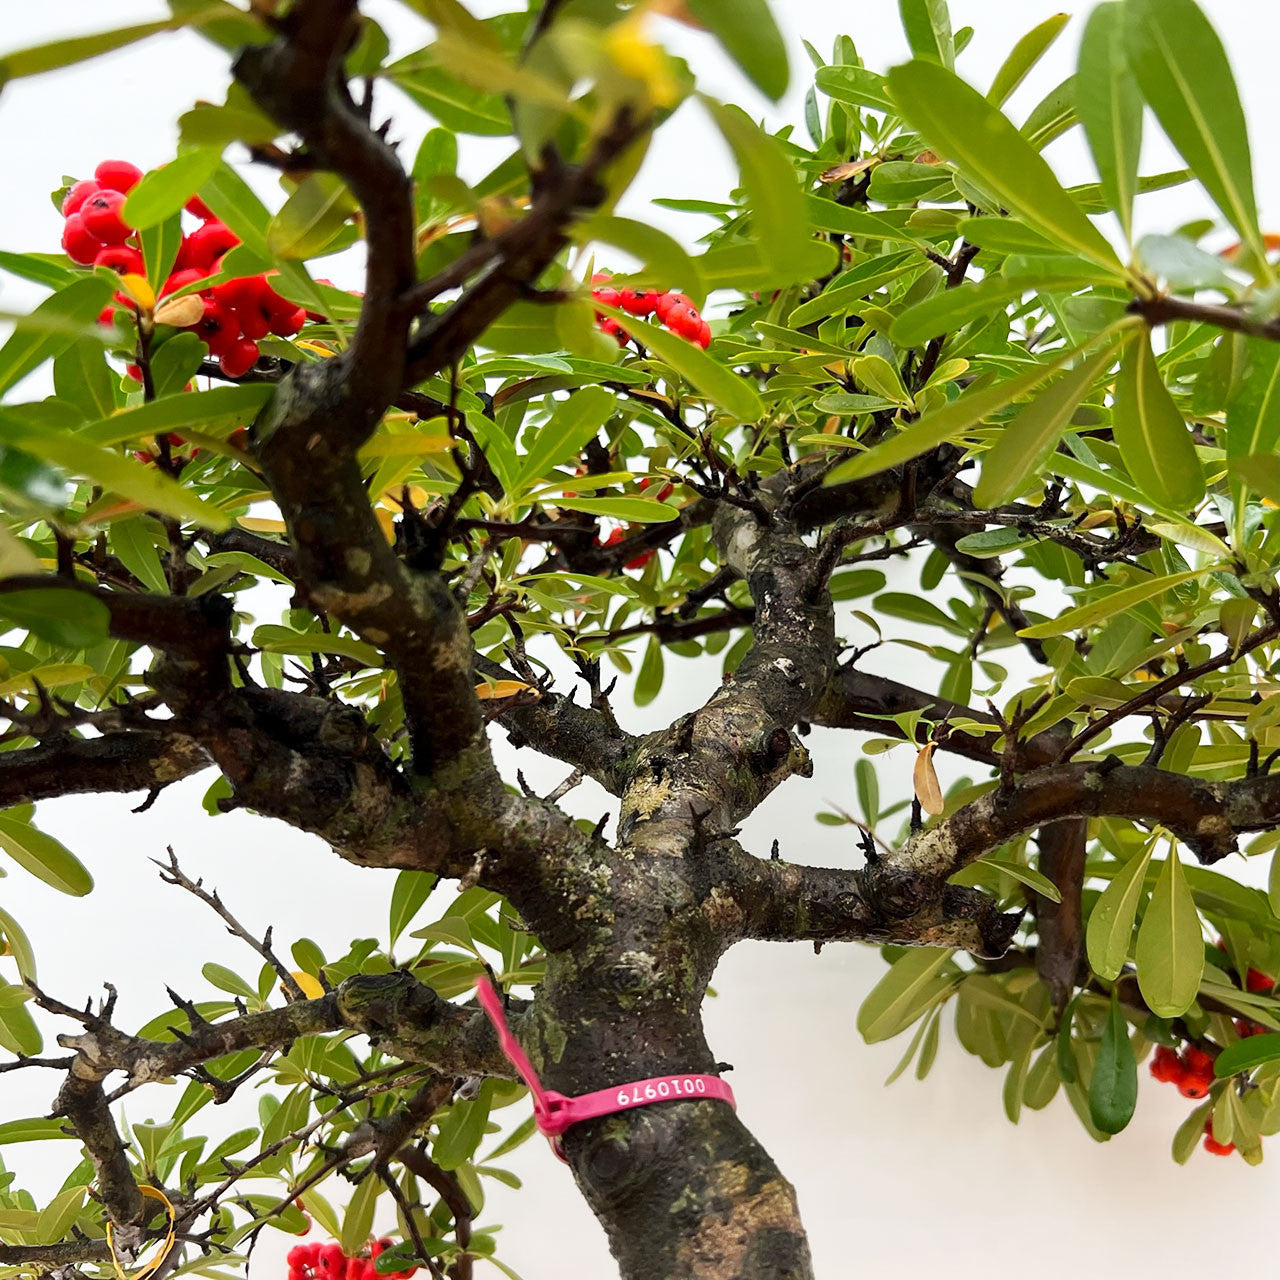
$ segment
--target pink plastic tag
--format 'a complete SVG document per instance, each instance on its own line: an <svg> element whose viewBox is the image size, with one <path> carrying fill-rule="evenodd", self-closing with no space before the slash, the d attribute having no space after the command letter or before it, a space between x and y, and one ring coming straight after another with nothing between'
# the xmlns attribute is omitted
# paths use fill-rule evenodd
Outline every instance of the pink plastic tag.
<svg viewBox="0 0 1280 1280"><path fill-rule="evenodd" d="M737 1108L731 1087L718 1076L692 1073L654 1077L573 1097L544 1089L529 1059L507 1026L500 997L486 977L476 979L477 1000L495 1028L500 1046L530 1090L537 1127L550 1141L552 1148L560 1159L565 1159L558 1137L576 1123L659 1102L681 1100L717 1099Z"/></svg>

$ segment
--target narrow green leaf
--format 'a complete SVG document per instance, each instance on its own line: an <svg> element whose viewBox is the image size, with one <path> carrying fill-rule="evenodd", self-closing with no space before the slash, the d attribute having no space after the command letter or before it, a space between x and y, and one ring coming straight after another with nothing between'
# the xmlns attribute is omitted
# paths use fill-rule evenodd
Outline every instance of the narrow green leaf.
<svg viewBox="0 0 1280 1280"><path fill-rule="evenodd" d="M34 1055L39 1053L42 1046L41 1034L26 1006L32 995L30 991L22 987L13 986L0 979L0 1047L16 1055Z"/></svg>
<svg viewBox="0 0 1280 1280"><path fill-rule="evenodd" d="M572 234L579 243L599 242L618 248L640 260L645 265L640 277L646 282L662 290L679 288L700 307L705 296L697 263L674 238L652 225L631 219L601 214L578 223Z"/></svg>
<svg viewBox="0 0 1280 1280"><path fill-rule="evenodd" d="M619 309L598 304L598 309L623 322L648 350L673 368L692 385L695 390L721 406L726 412L743 421L754 422L764 415L764 407L759 395L748 379L741 377L693 344L660 326L647 323Z"/></svg>
<svg viewBox="0 0 1280 1280"><path fill-rule="evenodd" d="M948 68L954 67L955 44L946 0L899 0L899 12L911 52L918 58L926 59Z"/></svg>
<svg viewBox="0 0 1280 1280"><path fill-rule="evenodd" d="M1033 149L1038 152L1077 123L1075 104L1074 77L1069 77L1054 88L1033 108L1019 131Z"/></svg>
<svg viewBox="0 0 1280 1280"><path fill-rule="evenodd" d="M1260 338L1243 337L1243 360L1240 375L1226 407L1226 453L1230 464L1251 457L1270 458L1270 472L1273 482L1275 473L1274 458L1280 447L1280 356L1275 343ZM1243 523L1246 513L1245 493L1248 488L1248 472L1232 469L1233 499L1237 506L1237 543L1244 544Z"/></svg>
<svg viewBox="0 0 1280 1280"><path fill-rule="evenodd" d="M880 472L914 458L944 442L960 437L964 432L1000 411L1047 380L1055 370L1079 353L1080 347L1055 353L1051 358L1016 377L990 386L969 389L956 400L929 412L897 435L850 459L833 470L824 482L829 485Z"/></svg>
<svg viewBox="0 0 1280 1280"><path fill-rule="evenodd" d="M1203 935L1197 910L1177 854L1176 845L1171 845L1168 857L1162 865L1150 902L1139 929L1136 947L1136 961L1138 984L1146 1003L1158 1017L1178 1017L1187 1011L1197 995L1205 963Z"/></svg>
<svg viewBox="0 0 1280 1280"><path fill-rule="evenodd" d="M1127 240L1132 240L1132 213L1142 136L1142 101L1128 65L1124 41L1125 5L1117 0L1095 6L1089 17L1082 38L1075 82L1076 106L1098 170L1104 197L1119 216Z"/></svg>
<svg viewBox="0 0 1280 1280"><path fill-rule="evenodd" d="M178 155L173 161L144 175L128 195L122 213L125 221L136 229L153 226L180 212L185 204L211 176L220 163L220 154L215 148L197 148Z"/></svg>
<svg viewBox="0 0 1280 1280"><path fill-rule="evenodd" d="M32 254L22 254L0 251L0 268L20 277L56 290L61 289L80 277L79 273L51 260L52 255Z"/></svg>
<svg viewBox="0 0 1280 1280"><path fill-rule="evenodd" d="M147 279L157 293L171 272L183 239L180 215L176 213L139 231L138 235L146 269Z"/></svg>
<svg viewBox="0 0 1280 1280"><path fill-rule="evenodd" d="M937 151L994 192L1013 213L1054 240L1122 277L1119 261L1110 245L1066 192L1042 157L998 109L946 68L920 59L892 69L887 82L903 115Z"/></svg>
<svg viewBox="0 0 1280 1280"><path fill-rule="evenodd" d="M1219 1078L1225 1078L1247 1071L1270 1062L1280 1061L1280 1033L1268 1033L1245 1038L1230 1046L1219 1055L1214 1063L1215 1075Z"/></svg>
<svg viewBox="0 0 1280 1280"><path fill-rule="evenodd" d="M28 1118L0 1123L0 1145L13 1144L22 1142L72 1138L76 1135L66 1127L64 1119Z"/></svg>
<svg viewBox="0 0 1280 1280"><path fill-rule="evenodd" d="M358 206L344 183L334 175L326 173L313 173L298 184L279 211L269 221L265 234L267 250L275 257L285 260L305 259L317 255L332 241Z"/></svg>
<svg viewBox="0 0 1280 1280"><path fill-rule="evenodd" d="M1089 1088L1089 1110L1094 1124L1102 1133L1113 1134L1121 1132L1131 1120L1137 1101L1137 1069L1126 1023L1114 990Z"/></svg>
<svg viewBox="0 0 1280 1280"><path fill-rule="evenodd" d="M93 879L74 854L54 838L34 827L27 818L16 816L14 809L0 814L0 846L27 871L60 892L73 896L85 896L93 887Z"/></svg>
<svg viewBox="0 0 1280 1280"><path fill-rule="evenodd" d="M1069 610L1055 619L1020 630L1017 634L1022 637L1044 639L1091 627L1104 620L1122 613L1147 600L1158 596L1173 587L1209 573L1211 568L1202 568L1159 577L1147 577L1134 586L1117 591L1111 591L1092 602Z"/></svg>
<svg viewBox="0 0 1280 1280"><path fill-rule="evenodd" d="M434 873L406 870L399 873L391 896L389 926L389 945L394 946L398 938L427 900L438 879Z"/></svg>
<svg viewBox="0 0 1280 1280"><path fill-rule="evenodd" d="M110 615L106 605L88 592L68 588L50 587L0 593L0 625L7 629L17 625L50 644L75 650L86 649L98 644L107 638Z"/></svg>
<svg viewBox="0 0 1280 1280"><path fill-rule="evenodd" d="M36 326L16 328L0 349L0 395L7 391L44 361L57 356L74 342L93 322L106 304L113 288L106 276L95 275L77 279L40 303L31 314ZM42 319L52 322L48 329L38 324Z"/></svg>
<svg viewBox="0 0 1280 1280"><path fill-rule="evenodd" d="M1172 1141L1172 1155L1176 1163L1184 1165L1200 1144L1204 1125L1213 1108L1212 1101L1207 1101L1191 1111L1179 1126Z"/></svg>
<svg viewBox="0 0 1280 1280"><path fill-rule="evenodd" d="M25 982L34 982L36 978L36 969L34 953L27 935L12 915L0 908L0 938L7 944L9 951L16 963L20 977Z"/></svg>
<svg viewBox="0 0 1280 1280"><path fill-rule="evenodd" d="M1002 105L1023 80L1053 42L1070 17L1068 13L1057 13L1044 20L1019 40L997 72L986 96L994 106Z"/></svg>
<svg viewBox="0 0 1280 1280"><path fill-rule="evenodd" d="M384 1188L381 1179L375 1175L371 1174L362 1179L351 1196L344 1214L339 1242L344 1252L349 1256L356 1256L367 1242L372 1228L378 1194Z"/></svg>
<svg viewBox="0 0 1280 1280"><path fill-rule="evenodd" d="M951 958L952 950L921 948L910 950L898 959L865 998L857 1014L857 1028L866 1042L871 1043L890 1038L914 1022L939 995L950 987L951 979L942 976L942 971Z"/></svg>
<svg viewBox="0 0 1280 1280"><path fill-rule="evenodd" d="M1205 475L1187 425L1160 376L1148 331L1144 330L1126 347L1116 381L1113 417L1113 436L1126 468L1137 486L1157 505L1181 512L1193 507L1205 496Z"/></svg>
<svg viewBox="0 0 1280 1280"><path fill-rule="evenodd" d="M1194 0L1127 0L1124 14L1127 57L1143 94L1164 130L1217 205L1253 252L1256 267L1273 279L1259 235L1247 127L1229 62L1217 33Z"/></svg>
<svg viewBox="0 0 1280 1280"><path fill-rule="evenodd" d="M1144 894L1145 874L1154 846L1149 843L1142 853L1124 864L1095 904L1090 915L1086 929L1086 948L1090 965L1096 974L1108 981L1115 981L1127 961L1138 907Z"/></svg>
<svg viewBox="0 0 1280 1280"><path fill-rule="evenodd" d="M822 67L815 75L815 84L818 90L837 101L890 114L894 113L894 106L887 93L884 76L863 67L848 65Z"/></svg>
<svg viewBox="0 0 1280 1280"><path fill-rule="evenodd" d="M127 46L173 28L175 22L167 20L138 24L92 34L65 39L19 50L0 57L0 87L14 79L40 74L79 63Z"/></svg>
<svg viewBox="0 0 1280 1280"><path fill-rule="evenodd" d="M614 394L606 388L590 386L576 391L565 401L557 403L549 421L537 427L532 444L524 458L514 486L517 492L522 491L557 465L578 454L587 443L613 414L617 404Z"/></svg>
<svg viewBox="0 0 1280 1280"><path fill-rule="evenodd" d="M115 411L117 378L108 366L102 346L95 341L87 340L73 343L53 361L54 389L58 397L77 406L89 420L107 416Z"/></svg>
<svg viewBox="0 0 1280 1280"><path fill-rule="evenodd" d="M734 154L739 166L742 185L747 193L753 237L768 247L770 255L784 271L793 259L807 257L811 235L807 217L807 204L794 167L778 141L759 128L742 109L704 98L703 102Z"/></svg>
<svg viewBox="0 0 1280 1280"><path fill-rule="evenodd" d="M224 436L236 428L251 423L274 390L267 384L246 384L189 393L181 392L118 412L86 426L78 433L81 440L106 448L185 427L198 428L202 434Z"/></svg>
<svg viewBox="0 0 1280 1280"><path fill-rule="evenodd" d="M956 330L978 318L989 318L1011 298L1020 298L1028 289L1025 281L1007 279L1001 276L989 276L978 282L967 283L956 288L943 290L901 312L894 321L890 334L894 342L904 347L917 346L937 335Z"/></svg>
<svg viewBox="0 0 1280 1280"><path fill-rule="evenodd" d="M788 323L793 328L811 323L842 311L856 311L867 296L918 265L919 259L912 251L898 251L889 254L873 257L839 273L820 294L800 304L788 315Z"/></svg>
<svg viewBox="0 0 1280 1280"><path fill-rule="evenodd" d="M1012 861L991 856L983 856L976 865L990 866L1033 889L1040 896L1051 902L1061 902L1061 892L1052 880L1039 871Z"/></svg>
<svg viewBox="0 0 1280 1280"><path fill-rule="evenodd" d="M1016 495L1031 476L1038 474L1053 451L1076 409L1113 358L1114 342L1084 360L1031 399L1004 428L996 443L984 457L980 479L974 493L974 502L980 507L989 508L1003 505Z"/></svg>
<svg viewBox="0 0 1280 1280"><path fill-rule="evenodd" d="M780 99L787 89L789 73L786 45L777 26L767 0L687 0L690 13L712 33L728 55L760 90L773 101Z"/></svg>
<svg viewBox="0 0 1280 1280"><path fill-rule="evenodd" d="M160 557L159 545L166 541L163 530L156 521L139 517L115 521L109 530L112 548L126 568L154 592L167 595L170 589Z"/></svg>

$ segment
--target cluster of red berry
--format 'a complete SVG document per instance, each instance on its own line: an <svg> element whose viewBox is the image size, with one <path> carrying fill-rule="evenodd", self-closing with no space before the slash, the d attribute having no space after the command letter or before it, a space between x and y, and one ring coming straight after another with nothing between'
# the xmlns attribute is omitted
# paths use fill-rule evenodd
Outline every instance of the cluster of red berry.
<svg viewBox="0 0 1280 1280"><path fill-rule="evenodd" d="M296 1246L287 1253L288 1280L381 1280L374 1264L382 1252L392 1247L393 1241L383 1238L371 1242L366 1252L349 1258L337 1242L325 1244L314 1242ZM407 1280L415 1274L417 1267L388 1274L391 1280Z"/></svg>
<svg viewBox="0 0 1280 1280"><path fill-rule="evenodd" d="M193 293L203 306L182 312L169 308L162 322L193 330L207 345L227 377L240 377L251 369L259 357L258 341L271 333L285 338L298 332L308 317L307 311L277 294L264 275L235 278ZM122 275L145 275L145 268L135 232L121 216L126 196L143 175L141 170L124 160L107 160L96 167L94 178L78 181L69 188L60 206L65 219L61 247L78 265L107 267ZM203 221L197 229L183 237L171 274L160 290L162 299L217 273L222 256L241 241L198 197L193 197L184 208ZM129 294L117 293L116 300L130 309L138 304ZM114 313L109 307L99 319L110 324ZM133 366L127 372L139 376Z"/></svg>
<svg viewBox="0 0 1280 1280"><path fill-rule="evenodd" d="M603 547L614 546L621 542L630 534L632 526L621 526L616 528L598 544ZM624 568L635 570L643 569L656 553L653 549L642 552L625 563ZM664 482L655 495L657 501L664 501L672 494L674 486L671 482ZM652 483L651 477L643 477L638 486L641 491L648 489Z"/></svg>
<svg viewBox="0 0 1280 1280"><path fill-rule="evenodd" d="M677 292L638 291L626 288L619 290L606 283L612 278L608 273L596 273L592 278L592 297L603 304L618 307L641 318L656 314L660 322L672 332L705 349L711 342L710 326L687 296ZM597 313L600 331L614 337L620 346L629 341L630 333L613 318Z"/></svg>
<svg viewBox="0 0 1280 1280"><path fill-rule="evenodd" d="M1149 1067L1150 1073L1158 1081L1175 1085L1184 1097L1200 1100L1208 1096L1215 1076L1213 1056L1193 1044L1187 1044L1179 1051L1167 1046L1156 1046ZM1250 967L1246 977L1246 989L1255 993L1268 992L1274 987L1274 980L1263 972ZM1206 1119L1204 1149L1212 1154L1224 1156L1235 1152L1234 1144L1218 1142L1213 1135L1211 1118ZM1243 1038L1265 1033L1266 1027L1244 1020L1237 1020L1234 1025L1238 1034ZM1226 949L1220 941L1219 948Z"/></svg>

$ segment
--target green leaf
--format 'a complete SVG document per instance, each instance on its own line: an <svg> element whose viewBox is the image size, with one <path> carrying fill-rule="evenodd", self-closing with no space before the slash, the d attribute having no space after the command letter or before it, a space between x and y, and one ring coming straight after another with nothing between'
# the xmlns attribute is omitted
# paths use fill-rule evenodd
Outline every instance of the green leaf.
<svg viewBox="0 0 1280 1280"><path fill-rule="evenodd" d="M0 814L0 846L26 870L60 892L73 896L85 896L93 887L92 877L76 857L57 840L33 826L28 818L16 815L22 811L10 810Z"/></svg>
<svg viewBox="0 0 1280 1280"><path fill-rule="evenodd" d="M1176 1163L1184 1165L1200 1144L1204 1125L1214 1105L1212 1101L1207 1101L1192 1110L1178 1128L1172 1142L1172 1154Z"/></svg>
<svg viewBox="0 0 1280 1280"><path fill-rule="evenodd" d="M26 1005L33 994L27 989L11 985L0 980L0 1047L16 1055L34 1055L39 1053L42 1046L42 1037Z"/></svg>
<svg viewBox="0 0 1280 1280"><path fill-rule="evenodd" d="M1096 974L1108 981L1115 981L1127 961L1138 907L1144 894L1145 874L1154 846L1149 843L1142 853L1134 857L1120 869L1094 905L1086 929L1086 948L1090 965Z"/></svg>
<svg viewBox="0 0 1280 1280"><path fill-rule="evenodd" d="M66 470L97 482L105 489L139 502L144 508L195 522L209 529L221 529L230 522L226 515L154 468L92 445L81 437L41 426L39 418L25 420L11 416L0 418L0 443L13 444Z"/></svg>
<svg viewBox="0 0 1280 1280"><path fill-rule="evenodd" d="M1230 1046L1217 1057L1214 1064L1215 1074L1218 1078L1227 1078L1265 1064L1280 1060L1280 1033L1269 1033L1245 1038Z"/></svg>
<svg viewBox="0 0 1280 1280"><path fill-rule="evenodd" d="M941 154L996 194L1010 211L1029 224L1040 228L1047 236L1123 278L1118 258L1102 235L1062 187L1044 159L999 110L949 70L930 62L917 60L892 69L887 81L904 118Z"/></svg>
<svg viewBox="0 0 1280 1280"><path fill-rule="evenodd" d="M558 465L577 455L614 413L617 403L614 393L599 386L587 386L576 391L565 401L557 403L549 421L536 428L532 444L523 461L513 487L515 492L523 491L529 484L545 475Z"/></svg>
<svg viewBox="0 0 1280 1280"><path fill-rule="evenodd" d="M167 543L163 528L156 522L141 517L113 522L110 530L111 546L127 569L154 592L162 595L168 594L170 589L163 567L158 546Z"/></svg>
<svg viewBox="0 0 1280 1280"><path fill-rule="evenodd" d="M1258 268L1271 278L1258 228L1249 144L1245 119L1230 66L1217 33L1194 0L1127 0L1124 16L1127 57L1141 91L1165 131L1216 204L1250 248Z"/></svg>
<svg viewBox="0 0 1280 1280"><path fill-rule="evenodd" d="M0 57L0 88L11 80L39 74L73 65L121 48L174 28L175 23L171 18L160 21L133 25L30 47Z"/></svg>
<svg viewBox="0 0 1280 1280"><path fill-rule="evenodd" d="M820 294L800 304L789 314L788 323L795 328L843 311L856 311L865 300L866 296L915 267L918 263L918 257L912 251L899 251L873 257L839 273Z"/></svg>
<svg viewBox="0 0 1280 1280"><path fill-rule="evenodd" d="M911 52L918 58L925 59L949 68L954 67L955 45L946 0L899 0L899 12Z"/></svg>
<svg viewBox="0 0 1280 1280"><path fill-rule="evenodd" d="M1074 77L1069 77L1048 93L1029 114L1019 132L1037 152L1078 122L1075 109Z"/></svg>
<svg viewBox="0 0 1280 1280"><path fill-rule="evenodd" d="M641 707L651 704L657 697L661 689L664 673L664 662L662 645L654 635L648 640L634 686L633 697L636 706Z"/></svg>
<svg viewBox="0 0 1280 1280"><path fill-rule="evenodd" d="M1127 241L1132 239L1132 213L1142 136L1142 101L1128 64L1124 41L1125 5L1117 0L1093 8L1082 37L1075 83L1076 107L1098 170L1104 197L1120 219Z"/></svg>
<svg viewBox="0 0 1280 1280"><path fill-rule="evenodd" d="M778 141L764 132L739 108L725 105L704 98L703 102L734 154L740 168L741 182L747 193L751 227L755 239L768 247L769 254L780 270L788 270L794 261L807 261L811 236L807 215L807 204L795 170Z"/></svg>
<svg viewBox="0 0 1280 1280"><path fill-rule="evenodd" d="M110 614L107 606L89 592L67 588L49 587L0 593L0 624L6 628L19 626L48 643L73 650L87 649L107 639Z"/></svg>
<svg viewBox="0 0 1280 1280"><path fill-rule="evenodd" d="M599 309L623 322L646 348L672 367L700 393L721 406L726 412L743 421L754 422L764 415L764 407L759 395L748 379L741 377L689 341L660 326L649 324L617 308L600 305Z"/></svg>
<svg viewBox="0 0 1280 1280"><path fill-rule="evenodd" d="M367 1243L372 1228L377 1198L383 1186L380 1178L371 1169L357 1186L348 1203L343 1219L339 1242L344 1252L349 1256L356 1256Z"/></svg>
<svg viewBox="0 0 1280 1280"><path fill-rule="evenodd" d="M203 185L200 192L201 197L217 217L231 229L249 251L259 258L269 261L271 257L266 240L266 232L270 217L268 211L241 176L225 162L220 162L212 175Z"/></svg>
<svg viewBox="0 0 1280 1280"><path fill-rule="evenodd" d="M645 264L641 277L645 282L664 290L679 288L700 306L705 296L697 263L674 238L652 225L631 219L601 214L578 223L572 234L579 243L599 242L613 246L633 256Z"/></svg>
<svg viewBox="0 0 1280 1280"><path fill-rule="evenodd" d="M977 318L988 319L1010 298L1020 298L1027 290L1026 281L989 276L978 282L967 283L953 289L945 289L901 312L894 321L889 334L894 342L904 347L917 346L937 335L959 329Z"/></svg>
<svg viewBox="0 0 1280 1280"><path fill-rule="evenodd" d="M144 175L128 195L122 213L124 220L136 229L151 227L179 213L185 204L213 174L220 164L220 154L217 149L205 147L184 152L167 164Z"/></svg>
<svg viewBox="0 0 1280 1280"><path fill-rule="evenodd" d="M394 946L398 938L424 904L438 880L434 873L407 870L399 872L391 897L389 927L389 945Z"/></svg>
<svg viewBox="0 0 1280 1280"><path fill-rule="evenodd" d="M1274 456L1280 448L1280 365L1275 344L1261 338L1245 337L1241 340L1243 352L1241 373L1226 407L1226 453L1229 463L1256 456L1269 458L1269 473L1274 483ZM1243 522L1246 513L1245 492L1249 487L1248 473L1232 468L1233 499L1237 506L1237 543L1244 545Z"/></svg>
<svg viewBox="0 0 1280 1280"><path fill-rule="evenodd" d="M1121 1132L1131 1120L1137 1101L1137 1069L1126 1023L1114 990L1107 1020L1104 1026L1098 1054L1094 1066L1089 1089L1089 1111L1094 1124L1102 1133L1113 1134Z"/></svg>
<svg viewBox="0 0 1280 1280"><path fill-rule="evenodd" d="M81 429L79 438L99 446L109 447L184 428L194 428L206 435L228 436L234 429L251 423L274 392L270 384L246 384L218 387L202 392L180 392L112 414ZM175 341L181 341L184 335L175 335Z"/></svg>
<svg viewBox="0 0 1280 1280"><path fill-rule="evenodd" d="M1116 383L1112 434L1126 468L1136 484L1156 505L1182 512L1196 505L1205 495L1204 472L1187 425L1161 378L1148 332L1145 328L1125 349Z"/></svg>
<svg viewBox="0 0 1280 1280"><path fill-rule="evenodd" d="M1044 20L1019 40L997 72L986 96L993 105L999 106L1003 104L1048 49L1070 17L1068 13L1057 13Z"/></svg>
<svg viewBox="0 0 1280 1280"><path fill-rule="evenodd" d="M73 1138L75 1134L69 1130L69 1126L64 1130L65 1119L27 1118L0 1123L0 1145L13 1144L23 1142Z"/></svg>
<svg viewBox="0 0 1280 1280"><path fill-rule="evenodd" d="M773 101L780 99L787 89L789 74L786 46L772 14L768 0L688 0L687 7L692 16L712 33L728 55L760 90Z"/></svg>
<svg viewBox="0 0 1280 1280"><path fill-rule="evenodd" d="M838 101L861 107L866 107L888 114L894 113L894 106L886 91L884 76L864 68L850 65L822 67L815 75L815 86L828 96Z"/></svg>
<svg viewBox="0 0 1280 1280"><path fill-rule="evenodd" d="M613 496L605 498L567 497L561 496L554 499L557 507L584 512L598 516L604 516L631 523L655 523L678 519L679 509L671 505L653 500L627 496Z"/></svg>
<svg viewBox="0 0 1280 1280"><path fill-rule="evenodd" d="M1163 863L1148 907L1139 928L1136 950L1137 982L1146 1003L1157 1016L1169 1018L1183 1015L1195 999L1205 965L1203 936L1196 907L1177 854L1176 845L1171 845L1168 857Z"/></svg>
<svg viewBox="0 0 1280 1280"><path fill-rule="evenodd" d="M20 976L24 982L35 982L36 970L34 953L27 935L15 919L0 907L0 936L8 946L9 952L14 958Z"/></svg>
<svg viewBox="0 0 1280 1280"><path fill-rule="evenodd" d="M1007 217L982 216L960 219L956 231L971 243L1005 254L1059 254L1058 246L1045 239L1040 232L1014 219Z"/></svg>
<svg viewBox="0 0 1280 1280"><path fill-rule="evenodd" d="M1078 347L1057 352L1047 360L1016 377L987 386L970 388L956 400L924 414L921 418L901 432L833 469L824 482L828 485L877 473L898 465L953 439L1000 411L1047 380L1055 370L1082 350Z"/></svg>
<svg viewBox="0 0 1280 1280"><path fill-rule="evenodd" d="M872 1043L891 1038L913 1023L942 993L951 987L952 979L941 974L954 952L944 949L920 948L910 950L897 959L864 1000L857 1015L857 1028L866 1042Z"/></svg>
<svg viewBox="0 0 1280 1280"><path fill-rule="evenodd" d="M1166 576L1145 578L1134 586L1117 591L1112 590L1094 601L1070 610L1056 618L1021 630L1017 634L1022 637L1044 639L1091 627L1106 619L1127 611L1147 600L1160 595L1171 588L1211 572L1209 568L1200 568Z"/></svg>
<svg viewBox="0 0 1280 1280"><path fill-rule="evenodd" d="M201 972L205 979L216 987L230 994L243 997L255 1004L259 1001L257 992L251 985L233 971L222 965L208 961L202 968Z"/></svg>
<svg viewBox="0 0 1280 1280"><path fill-rule="evenodd" d="M478 1095L475 1099L455 1101L440 1123L438 1135L432 1146L432 1157L443 1169L455 1169L473 1156L484 1134L492 1102L494 1082L490 1080L482 1084Z"/></svg>
<svg viewBox="0 0 1280 1280"><path fill-rule="evenodd" d="M70 270L50 259L52 255L32 254L22 254L0 251L0 268L20 277L56 290L60 289L75 280L81 278L78 272Z"/></svg>
<svg viewBox="0 0 1280 1280"><path fill-rule="evenodd" d="M992 856L984 856L975 864L993 868L1030 887L1040 896L1051 902L1061 902L1061 893L1057 886L1044 874L1034 869L1012 861Z"/></svg>
<svg viewBox="0 0 1280 1280"><path fill-rule="evenodd" d="M275 257L284 260L299 260L317 255L333 240L358 206L342 180L330 173L312 173L298 184L279 211L269 221L265 234L267 250Z"/></svg>
<svg viewBox="0 0 1280 1280"><path fill-rule="evenodd" d="M18 326L0 349L0 396L45 361L57 356L74 342L96 319L110 297L112 285L105 276L96 275L77 279L40 303L31 314L32 327ZM50 322L49 327L42 326L43 321Z"/></svg>
<svg viewBox="0 0 1280 1280"><path fill-rule="evenodd" d="M88 419L108 416L116 410L115 386L118 380L108 366L102 346L95 341L87 340L73 343L54 360L53 371L55 391L58 397L77 406Z"/></svg>
<svg viewBox="0 0 1280 1280"><path fill-rule="evenodd" d="M475 89L458 80L430 59L428 50L385 68L384 74L441 125L454 132L490 136L505 136L511 133L512 123L501 96Z"/></svg>
<svg viewBox="0 0 1280 1280"><path fill-rule="evenodd" d="M983 459L981 476L974 493L975 505L986 508L1001 506L1015 497L1030 477L1039 473L1079 405L1098 377L1113 360L1114 342L1089 357L1034 396L1003 429L996 443Z"/></svg>

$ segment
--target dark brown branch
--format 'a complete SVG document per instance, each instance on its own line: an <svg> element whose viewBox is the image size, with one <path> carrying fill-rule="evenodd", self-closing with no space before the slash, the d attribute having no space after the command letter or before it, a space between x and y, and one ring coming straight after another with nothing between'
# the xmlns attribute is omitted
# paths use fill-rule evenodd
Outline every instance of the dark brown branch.
<svg viewBox="0 0 1280 1280"><path fill-rule="evenodd" d="M1147 299L1138 298L1129 303L1128 312L1142 316L1149 326L1157 326L1182 320L1205 323L1222 329L1280 342L1280 317L1263 320L1256 319L1243 308L1220 304L1203 303L1168 295L1162 295Z"/></svg>

